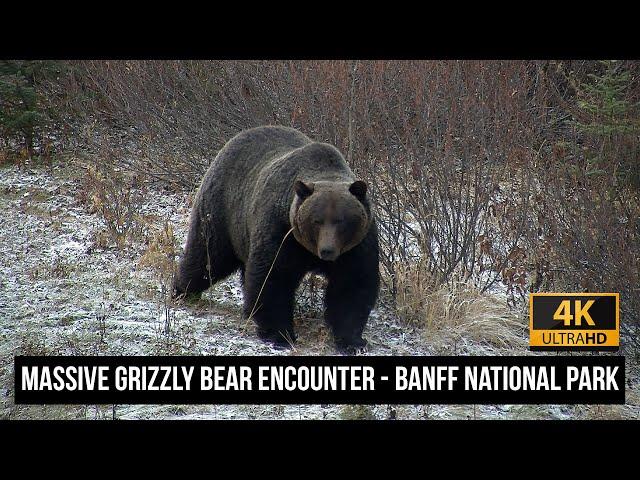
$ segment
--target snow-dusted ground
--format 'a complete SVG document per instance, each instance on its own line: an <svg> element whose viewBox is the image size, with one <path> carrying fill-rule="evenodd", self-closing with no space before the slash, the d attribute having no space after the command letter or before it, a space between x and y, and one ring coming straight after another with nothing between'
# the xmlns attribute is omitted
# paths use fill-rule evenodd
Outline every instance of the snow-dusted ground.
<svg viewBox="0 0 640 480"><path fill-rule="evenodd" d="M138 264L147 247L141 242L122 249L101 247L97 240L105 221L79 201L82 171L78 166L54 165L50 167L28 167L3 166L0 172L0 418L81 418L298 419L350 418L368 416L382 419L487 418L583 418L638 417L640 413L637 376L630 375L627 406L493 406L449 405L399 406L379 405L360 409L338 405L234 405L222 406L210 405L24 406L13 404L13 356L18 354L152 355L157 354L220 355L335 355L328 330L319 318L318 299L309 297L307 288L301 287L299 317L295 319L299 340L293 351L275 350L256 339L252 325L240 318L241 290L236 276L217 285L198 303L187 305L166 305L157 276L151 268L141 268ZM381 305L372 314L365 334L370 344L366 355L497 354L529 354L525 347L519 352L501 351L499 347L460 335L454 346L400 323L389 309ZM187 196L147 190L140 212L158 219L158 229L166 219L172 226L179 243L184 244L189 211Z"/></svg>

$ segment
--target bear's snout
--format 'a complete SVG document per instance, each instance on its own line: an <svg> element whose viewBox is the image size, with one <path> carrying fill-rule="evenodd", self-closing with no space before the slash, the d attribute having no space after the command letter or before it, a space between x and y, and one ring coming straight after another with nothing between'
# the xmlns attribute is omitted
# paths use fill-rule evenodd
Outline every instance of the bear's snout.
<svg viewBox="0 0 640 480"><path fill-rule="evenodd" d="M327 261L335 261L340 253L340 243L335 226L325 224L319 230L317 244L317 256L321 259Z"/></svg>
<svg viewBox="0 0 640 480"><path fill-rule="evenodd" d="M323 247L319 249L319 252L318 256L323 260L328 261L334 261L338 257L338 253L336 249L331 247Z"/></svg>

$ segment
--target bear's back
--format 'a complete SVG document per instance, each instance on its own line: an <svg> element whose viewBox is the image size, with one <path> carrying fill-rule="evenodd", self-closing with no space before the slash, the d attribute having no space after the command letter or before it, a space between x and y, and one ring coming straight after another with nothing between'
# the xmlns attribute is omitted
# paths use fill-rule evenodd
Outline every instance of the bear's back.
<svg viewBox="0 0 640 480"><path fill-rule="evenodd" d="M223 164L228 162L234 164L231 170L246 171L267 164L286 153L304 146L312 142L306 135L292 128L280 126L262 126L243 131L228 141L218 155L217 162L217 168L226 168Z"/></svg>
<svg viewBox="0 0 640 480"><path fill-rule="evenodd" d="M205 175L200 188L200 195L204 196L204 201L213 208L238 208L243 206L242 198L251 197L256 182L262 171L270 166L274 160L287 153L313 142L307 136L292 128L277 126L261 126L240 132L225 144L214 159Z"/></svg>

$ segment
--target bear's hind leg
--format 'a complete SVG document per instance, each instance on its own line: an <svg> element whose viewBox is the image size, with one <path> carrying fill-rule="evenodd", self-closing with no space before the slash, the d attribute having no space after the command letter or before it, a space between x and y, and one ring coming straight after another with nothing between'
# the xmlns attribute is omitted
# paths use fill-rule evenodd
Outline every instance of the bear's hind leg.
<svg viewBox="0 0 640 480"><path fill-rule="evenodd" d="M173 296L197 295L208 288L211 284L206 266L206 246L201 242L199 238L194 238L189 234L185 248L179 262L173 286Z"/></svg>
<svg viewBox="0 0 640 480"><path fill-rule="evenodd" d="M192 220L184 252L180 260L174 283L174 296L183 295L196 295L206 290L215 283L225 278L239 268L241 264L233 251L231 243L222 230L211 225L203 229L204 223L199 217Z"/></svg>

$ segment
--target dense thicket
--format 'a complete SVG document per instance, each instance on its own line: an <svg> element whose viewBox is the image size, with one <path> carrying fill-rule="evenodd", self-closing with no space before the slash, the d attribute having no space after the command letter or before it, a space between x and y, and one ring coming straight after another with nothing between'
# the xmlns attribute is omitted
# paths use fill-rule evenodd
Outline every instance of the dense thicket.
<svg viewBox="0 0 640 480"><path fill-rule="evenodd" d="M73 134L62 142L107 155L126 168L176 188L192 190L221 145L241 129L264 124L292 125L315 138L333 143L343 151L353 168L370 184L380 219L386 289L394 297L407 275L425 275L435 284L469 279L484 291L503 281L511 301L537 290L619 291L627 341L635 342L640 315L640 283L639 62L555 61L169 61L84 61L63 64L65 74L40 85L57 109L64 112Z"/></svg>

